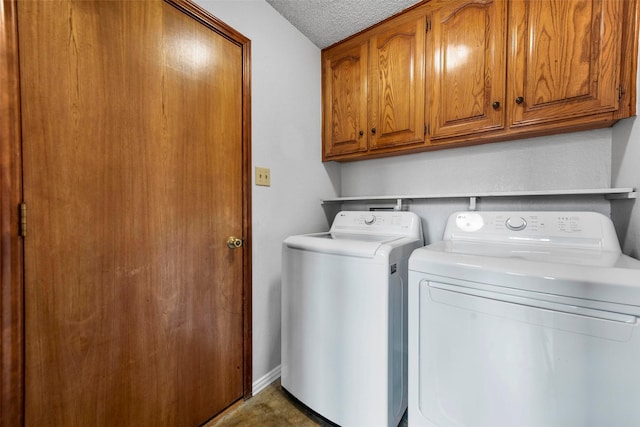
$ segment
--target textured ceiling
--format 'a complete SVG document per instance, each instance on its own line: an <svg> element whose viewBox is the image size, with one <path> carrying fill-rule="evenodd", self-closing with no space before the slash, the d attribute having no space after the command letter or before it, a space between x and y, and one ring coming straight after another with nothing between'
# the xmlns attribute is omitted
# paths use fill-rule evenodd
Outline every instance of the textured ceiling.
<svg viewBox="0 0 640 427"><path fill-rule="evenodd" d="M348 37L405 9L419 2L421 0L265 0L275 9L320 48L324 48Z"/></svg>

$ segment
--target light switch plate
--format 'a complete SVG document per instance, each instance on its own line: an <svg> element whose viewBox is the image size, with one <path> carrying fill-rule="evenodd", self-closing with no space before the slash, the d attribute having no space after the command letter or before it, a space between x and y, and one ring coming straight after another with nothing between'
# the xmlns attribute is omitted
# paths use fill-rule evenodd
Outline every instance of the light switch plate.
<svg viewBox="0 0 640 427"><path fill-rule="evenodd" d="M261 186L270 186L270 169L268 168L259 167L255 167L255 179L256 185Z"/></svg>

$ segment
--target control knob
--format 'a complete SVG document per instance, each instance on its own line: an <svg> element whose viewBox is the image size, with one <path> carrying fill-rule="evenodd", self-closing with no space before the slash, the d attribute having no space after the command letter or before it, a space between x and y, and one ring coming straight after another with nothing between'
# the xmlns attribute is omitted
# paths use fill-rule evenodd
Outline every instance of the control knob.
<svg viewBox="0 0 640 427"><path fill-rule="evenodd" d="M525 219L521 217L511 217L506 220L505 224L508 229L514 231L519 231L525 229L527 225L527 223Z"/></svg>
<svg viewBox="0 0 640 427"><path fill-rule="evenodd" d="M375 215L367 215L364 220L365 224L369 225L373 224L376 220L376 219Z"/></svg>

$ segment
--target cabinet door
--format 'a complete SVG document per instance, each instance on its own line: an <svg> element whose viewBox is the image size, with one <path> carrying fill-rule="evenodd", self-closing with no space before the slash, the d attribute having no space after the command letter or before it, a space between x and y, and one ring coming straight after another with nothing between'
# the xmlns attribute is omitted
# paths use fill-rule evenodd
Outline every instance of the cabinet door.
<svg viewBox="0 0 640 427"><path fill-rule="evenodd" d="M431 140L461 135L490 131L504 128L505 118L504 108L506 77L506 3L502 0L465 0L451 2L434 11L430 18L430 30L427 35L428 75L427 80L431 82L432 86L429 102L428 120Z"/></svg>
<svg viewBox="0 0 640 427"><path fill-rule="evenodd" d="M367 150L367 86L368 42L359 44L342 46L323 53L323 141L324 145L323 160L329 160L333 156L359 152Z"/></svg>
<svg viewBox="0 0 640 427"><path fill-rule="evenodd" d="M537 124L618 110L618 98L621 33L621 0L512 0L510 4L511 20L512 58L509 69L511 122L513 126Z"/></svg>
<svg viewBox="0 0 640 427"><path fill-rule="evenodd" d="M390 22L373 35L370 42L372 55L370 75L370 87L371 93L369 138L371 150L409 144L424 143L424 52L425 18L421 17L407 20Z"/></svg>

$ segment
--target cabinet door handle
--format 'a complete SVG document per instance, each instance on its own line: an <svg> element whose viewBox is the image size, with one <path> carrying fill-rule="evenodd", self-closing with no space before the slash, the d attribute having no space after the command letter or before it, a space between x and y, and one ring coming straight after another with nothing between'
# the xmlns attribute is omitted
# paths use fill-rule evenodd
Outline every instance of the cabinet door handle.
<svg viewBox="0 0 640 427"><path fill-rule="evenodd" d="M497 110L498 109L500 108L500 102L498 101L494 101L492 105L493 109Z"/></svg>
<svg viewBox="0 0 640 427"><path fill-rule="evenodd" d="M376 133L376 128L375 127L371 129L371 133L374 134Z"/></svg>
<svg viewBox="0 0 640 427"><path fill-rule="evenodd" d="M515 99L516 104L522 104L524 102L524 98L520 96Z"/></svg>
<svg viewBox="0 0 640 427"><path fill-rule="evenodd" d="M364 134L364 133L361 129L359 132L359 136L363 136Z"/></svg>

